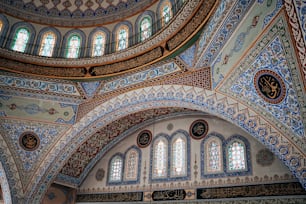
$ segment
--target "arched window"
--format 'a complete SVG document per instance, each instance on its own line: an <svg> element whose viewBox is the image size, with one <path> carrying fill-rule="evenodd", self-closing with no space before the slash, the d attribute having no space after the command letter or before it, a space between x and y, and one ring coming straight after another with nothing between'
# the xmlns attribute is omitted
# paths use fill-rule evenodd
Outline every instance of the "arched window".
<svg viewBox="0 0 306 204"><path fill-rule="evenodd" d="M25 50L30 37L30 32L25 28L22 28L18 29L15 35L15 37L12 46L12 50L22 52L26 51Z"/></svg>
<svg viewBox="0 0 306 204"><path fill-rule="evenodd" d="M208 141L207 142L205 146L206 154L205 162L206 166L206 171L207 173L211 173L220 172L222 169L222 165L221 144L219 139L216 139L214 138Z"/></svg>
<svg viewBox="0 0 306 204"><path fill-rule="evenodd" d="M235 170L245 170L246 168L246 157L245 153L246 153L245 149L245 145L240 141L236 140L235 141L229 144L227 149L228 157L228 170L232 171Z"/></svg>
<svg viewBox="0 0 306 204"><path fill-rule="evenodd" d="M172 149L171 172L171 176L182 176L186 175L186 165L187 167L186 158L186 144L185 140L181 137L180 136L175 138L173 143L172 144Z"/></svg>
<svg viewBox="0 0 306 204"><path fill-rule="evenodd" d="M172 13L171 6L170 2L166 1L161 7L161 12L160 12L162 16L161 15L162 22L162 26L163 26L169 22L172 17Z"/></svg>
<svg viewBox="0 0 306 204"><path fill-rule="evenodd" d="M128 46L128 27L124 25L123 25L121 26L120 26L116 34L117 38L116 36L117 43L116 46L116 50L119 51L127 48Z"/></svg>
<svg viewBox="0 0 306 204"><path fill-rule="evenodd" d="M120 182L122 179L122 174L123 160L121 156L117 155L113 157L110 163L109 180L109 182Z"/></svg>
<svg viewBox="0 0 306 204"><path fill-rule="evenodd" d="M104 32L99 31L95 33L93 37L92 44L92 55L93 57L100 56L104 55L105 50L106 36Z"/></svg>
<svg viewBox="0 0 306 204"><path fill-rule="evenodd" d="M167 153L168 145L165 139L160 139L154 142L153 151L153 178L162 178L167 176L167 171L168 155Z"/></svg>
<svg viewBox="0 0 306 204"><path fill-rule="evenodd" d="M3 27L3 23L0 17L0 34L1 32Z"/></svg>
<svg viewBox="0 0 306 204"><path fill-rule="evenodd" d="M81 40L80 36L79 36L75 34L71 36L70 36L68 40L68 44L66 56L68 58L78 58L79 56L81 44Z"/></svg>
<svg viewBox="0 0 306 204"><path fill-rule="evenodd" d="M138 153L135 149L130 149L126 155L125 168L125 179L123 180L137 180L138 166Z"/></svg>
<svg viewBox="0 0 306 204"><path fill-rule="evenodd" d="M152 23L151 18L146 16L146 17L143 18L140 22L140 40L143 41L150 37L152 34Z"/></svg>
<svg viewBox="0 0 306 204"><path fill-rule="evenodd" d="M45 56L50 57L52 56L56 41L56 35L51 31L49 31L44 34L41 41L41 46L39 51L39 55L41 56Z"/></svg>

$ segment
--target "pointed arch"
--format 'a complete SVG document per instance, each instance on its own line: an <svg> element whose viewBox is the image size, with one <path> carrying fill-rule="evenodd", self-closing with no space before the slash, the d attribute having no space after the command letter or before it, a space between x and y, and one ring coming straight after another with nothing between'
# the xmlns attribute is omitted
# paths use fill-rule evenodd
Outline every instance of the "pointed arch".
<svg viewBox="0 0 306 204"><path fill-rule="evenodd" d="M264 145L280 158L281 160L299 180L304 188L306 188L306 180L303 176L306 171L306 165L298 159L305 156L298 143L294 143L292 140L288 139L289 135L283 130L275 128L273 121L269 120L239 101L224 94L211 91L200 88L182 85L162 85L158 86L148 87L133 90L117 96L97 106L82 118L80 121L73 125L74 131L67 132L63 137L62 147L69 147L71 140L78 138L76 145L79 145L86 141L94 132L97 128L101 128L107 125L104 118L108 118L112 121L130 114L150 108L169 107L181 107L193 109L215 115L225 120L230 122L248 133ZM35 201L42 197L44 192L38 190L47 183L51 184L57 174L55 173L64 166L67 159L76 149L62 148L62 151L58 152L51 150L46 159L46 167L50 168L42 175L46 175L43 179L35 178L35 185L33 185L33 193L28 195L28 199L35 197ZM249 126L250 119L258 125L254 126ZM217 108L220 103L224 104L224 109ZM61 157L55 155L66 155ZM151 150L151 160L152 158L152 148ZM56 162L57 165L51 165Z"/></svg>
<svg viewBox="0 0 306 204"><path fill-rule="evenodd" d="M167 178L168 172L168 138L165 136L160 135L153 141L152 148L152 153L151 157L152 167L151 174L152 172L152 179L156 179Z"/></svg>
<svg viewBox="0 0 306 204"><path fill-rule="evenodd" d="M120 183L122 181L123 171L123 155L119 153L118 153L113 156L112 157L109 162L108 179L108 184L116 183Z"/></svg>
<svg viewBox="0 0 306 204"><path fill-rule="evenodd" d="M187 176L187 168L188 164L187 163L188 157L187 155L188 145L186 136L183 133L179 132L178 132L174 134L171 140L171 167L170 176L173 177L180 177Z"/></svg>
<svg viewBox="0 0 306 204"><path fill-rule="evenodd" d="M124 176L124 182L127 183L128 181L129 185L132 181L132 183L136 183L139 182L140 169L141 161L141 151L136 146L132 146L126 151L125 156Z"/></svg>
<svg viewBox="0 0 306 204"><path fill-rule="evenodd" d="M220 134L213 132L214 133L210 133L207 137L205 137L201 143L201 172L202 178L213 177L219 177L224 176L224 165L225 165L223 153L223 147L224 137Z"/></svg>
<svg viewBox="0 0 306 204"><path fill-rule="evenodd" d="M227 139L225 143L226 163L226 171L228 175L236 175L237 173L240 175L247 174L251 173L251 168L250 147L249 143L246 138L243 137L239 135L234 135Z"/></svg>

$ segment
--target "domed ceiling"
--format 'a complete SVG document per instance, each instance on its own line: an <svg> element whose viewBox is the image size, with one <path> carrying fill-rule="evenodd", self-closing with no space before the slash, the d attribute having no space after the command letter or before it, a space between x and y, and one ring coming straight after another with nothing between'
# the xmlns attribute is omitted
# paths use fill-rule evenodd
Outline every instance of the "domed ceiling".
<svg viewBox="0 0 306 204"><path fill-rule="evenodd" d="M19 18L33 22L52 25L72 27L81 26L95 26L109 23L123 19L129 16L133 15L142 11L157 1L155 0L140 0L142 1L134 0L34 0L15 0L13 1L7 1L0 6L0 11Z"/></svg>

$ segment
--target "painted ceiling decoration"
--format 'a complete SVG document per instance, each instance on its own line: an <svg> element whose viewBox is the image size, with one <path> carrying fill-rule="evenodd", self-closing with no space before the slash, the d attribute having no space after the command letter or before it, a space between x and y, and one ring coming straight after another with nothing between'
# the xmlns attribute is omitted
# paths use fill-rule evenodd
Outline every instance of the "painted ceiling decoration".
<svg viewBox="0 0 306 204"><path fill-rule="evenodd" d="M156 121L168 121L164 128L174 132L171 118L194 116L201 118L190 123L187 128L192 141L200 141L206 138L208 133L213 127L208 125L207 118L216 118L229 122L232 126L244 132L261 143L266 148L258 152L253 160L263 167L271 165L276 157L289 168L291 175L306 190L306 70L305 21L304 12L306 5L304 1L281 0L271 1L256 0L234 1L229 0L215 1L191 0L184 3L169 24L145 41L118 52L110 53L104 56L91 58L84 55L76 59L66 59L60 56L54 57L40 57L34 52L24 53L9 50L4 41L0 51L0 182L4 202L9 203L35 204L41 202L46 194L51 201L53 193L58 191L57 185L65 186L59 193L67 193L72 199L78 196L68 189L78 189L89 175L99 182L105 181L108 169L99 167L97 172L91 172L106 154L131 135L135 134L135 146L140 149L148 148L154 140L154 132L149 127ZM100 1L96 0L82 1L50 0L32 1L28 0L0 1L0 10L10 23L28 21L35 29L52 26L57 28L62 36L75 28L87 34L97 27L104 26L114 26L121 21L139 16L146 10L154 10L160 1L150 0L139 1L135 0ZM148 189L137 186L140 193L137 197L149 200L151 195ZM197 200L196 189L181 189L184 196ZM191 171L197 171L200 165L195 160ZM86 199L87 195L81 189L78 199ZM140 170L147 173L150 169L148 160L146 168ZM210 181L205 180L202 184L208 186ZM198 199L202 199L206 196L203 192L202 197L198 194ZM231 182L237 178L229 178Z"/></svg>

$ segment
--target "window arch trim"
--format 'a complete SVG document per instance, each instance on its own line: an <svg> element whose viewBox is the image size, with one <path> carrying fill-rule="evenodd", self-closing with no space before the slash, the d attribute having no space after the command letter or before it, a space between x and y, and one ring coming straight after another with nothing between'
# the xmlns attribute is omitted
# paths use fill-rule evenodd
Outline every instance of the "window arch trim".
<svg viewBox="0 0 306 204"><path fill-rule="evenodd" d="M112 38L114 43L113 44L112 51L114 52L118 52L119 50L117 49L118 47L117 35L121 27L125 27L128 32L127 37L128 42L127 43L127 47L124 49L120 50L120 51L124 50L133 45L133 41L132 39L133 33L133 29L132 24L128 21L125 21L118 23L114 28L112 32Z"/></svg>
<svg viewBox="0 0 306 204"><path fill-rule="evenodd" d="M124 169L123 184L133 184L140 183L141 167L142 162L141 159L142 158L141 151L137 146L134 145L127 149L124 155L125 160L124 161ZM125 175L126 175L127 170L126 169L126 163L128 162L127 158L128 154L131 151L136 151L137 153L138 159L136 173L136 179L134 180L130 180L126 179Z"/></svg>
<svg viewBox="0 0 306 204"><path fill-rule="evenodd" d="M87 56L92 57L93 46L92 46L94 42L94 38L97 32L101 32L104 33L105 37L104 54L104 55L110 53L109 47L110 43L110 31L106 28L102 27L98 27L91 31L90 35L89 33L88 43Z"/></svg>
<svg viewBox="0 0 306 204"><path fill-rule="evenodd" d="M56 40L55 45L53 49L52 57L57 57L60 51L60 46L59 46L61 42L61 36L60 32L56 29L52 27L46 27L48 28L43 28L39 33L36 41L39 46L35 47L34 51L38 56L40 51L43 38L44 35L48 32L53 32L56 37Z"/></svg>
<svg viewBox="0 0 306 204"><path fill-rule="evenodd" d="M65 34L64 38L63 39L63 45L61 55L62 57L67 58L66 56L67 54L67 49L69 45L69 41L72 36L76 35L80 37L80 46L79 53L77 58L79 58L84 57L86 37L83 31L76 29L75 30L71 30ZM76 58L71 58L74 59Z"/></svg>
<svg viewBox="0 0 306 204"><path fill-rule="evenodd" d="M8 37L5 36L7 36L7 32L9 28L9 23L7 19L4 15L0 14L0 20L2 23L2 27L0 33L0 47L3 47L4 40Z"/></svg>

